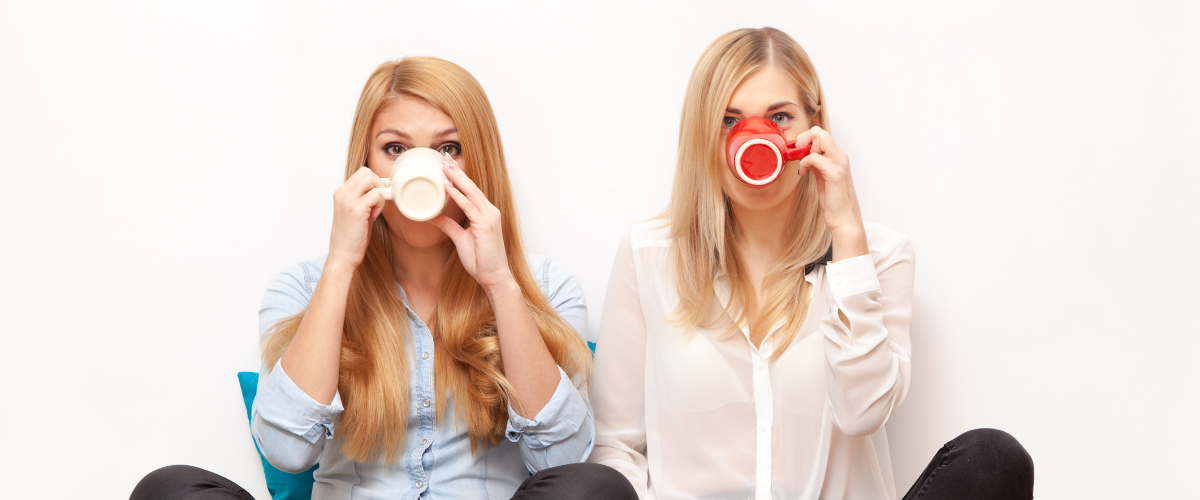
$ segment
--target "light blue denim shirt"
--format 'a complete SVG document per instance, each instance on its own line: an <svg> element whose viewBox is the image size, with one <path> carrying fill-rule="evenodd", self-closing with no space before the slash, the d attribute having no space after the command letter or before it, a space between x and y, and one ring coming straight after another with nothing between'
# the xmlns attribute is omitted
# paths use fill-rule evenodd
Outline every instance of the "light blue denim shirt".
<svg viewBox="0 0 1200 500"><path fill-rule="evenodd" d="M352 462L340 452L340 440L336 439L338 415L344 410L338 393L329 405L320 404L296 386L278 362L271 370L263 369L253 410L252 435L266 459L282 471L301 472L318 463L312 499L509 499L530 473L554 466L585 461L592 449L594 437L593 414L585 395L560 368L560 380L554 395L532 421L520 416L510 406L506 435L496 446L481 446L472 454L466 423L459 418L451 400L441 422L436 422L436 405L442 401L433 393L434 341L428 328L408 306L407 296L400 290L411 327L409 414L403 454L398 464ZM260 311L260 336L280 320L301 312L309 303L324 264L325 257L292 265L269 281ZM526 255L531 269L549 302L564 319L586 338L587 316L583 292L577 281L562 267L540 256Z"/></svg>

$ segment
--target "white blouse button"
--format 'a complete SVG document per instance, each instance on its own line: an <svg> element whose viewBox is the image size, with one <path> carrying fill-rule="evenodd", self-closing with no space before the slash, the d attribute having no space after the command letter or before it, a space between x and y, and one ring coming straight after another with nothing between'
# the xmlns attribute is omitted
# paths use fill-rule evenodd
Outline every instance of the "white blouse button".
<svg viewBox="0 0 1200 500"><path fill-rule="evenodd" d="M833 280L835 284L840 284L844 281L843 280L841 276L835 276Z"/></svg>
<svg viewBox="0 0 1200 500"><path fill-rule="evenodd" d="M760 428L760 432L765 432L769 430L770 429L766 426L761 426Z"/></svg>

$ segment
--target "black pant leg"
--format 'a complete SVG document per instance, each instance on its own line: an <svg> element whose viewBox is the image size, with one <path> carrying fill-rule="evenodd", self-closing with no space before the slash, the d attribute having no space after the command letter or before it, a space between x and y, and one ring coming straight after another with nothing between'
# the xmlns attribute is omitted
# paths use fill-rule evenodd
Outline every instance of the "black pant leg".
<svg viewBox="0 0 1200 500"><path fill-rule="evenodd" d="M636 491L624 476L612 468L601 464L579 463L548 468L533 475L522 484L512 498L514 500L585 500L591 499L638 500Z"/></svg>
<svg viewBox="0 0 1200 500"><path fill-rule="evenodd" d="M943 446L905 496L903 500L939 500L962 499L993 500L1028 500L1033 497L1034 469L1032 459L1020 443L1008 433L994 429L974 429L953 439Z"/></svg>
<svg viewBox="0 0 1200 500"><path fill-rule="evenodd" d="M217 474L196 467L184 465L174 465L161 468L150 473L139 482L130 496L130 500L254 500L251 494L233 482Z"/></svg>

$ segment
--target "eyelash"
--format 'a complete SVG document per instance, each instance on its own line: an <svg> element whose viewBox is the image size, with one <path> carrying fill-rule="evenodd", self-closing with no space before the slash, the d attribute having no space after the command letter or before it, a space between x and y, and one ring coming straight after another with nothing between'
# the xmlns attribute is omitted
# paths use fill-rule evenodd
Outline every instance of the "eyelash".
<svg viewBox="0 0 1200 500"><path fill-rule="evenodd" d="M436 150L440 152L447 153L454 157L460 156L462 152L462 146L457 142L447 142L437 147ZM393 156L397 156L407 150L408 148L402 144L394 142L384 145L383 148L384 152Z"/></svg>
<svg viewBox="0 0 1200 500"><path fill-rule="evenodd" d="M785 128L785 125L795 118L790 113L784 112L779 112L769 116L768 119L780 126L781 128ZM741 120L732 116L725 116L722 122L722 127L728 130L732 128ZM782 122L776 120L777 117L782 118ZM728 122L732 119L732 123Z"/></svg>

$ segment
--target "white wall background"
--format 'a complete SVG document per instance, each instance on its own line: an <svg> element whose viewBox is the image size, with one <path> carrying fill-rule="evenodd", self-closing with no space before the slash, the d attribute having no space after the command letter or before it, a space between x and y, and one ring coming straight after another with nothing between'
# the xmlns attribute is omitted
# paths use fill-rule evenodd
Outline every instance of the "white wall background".
<svg viewBox="0 0 1200 500"><path fill-rule="evenodd" d="M365 78L379 62L408 55L442 56L472 71L490 94L503 134L529 246L573 269L587 291L595 330L613 251L629 224L659 212L668 198L682 97L690 70L709 41L732 28L771 25L787 31L808 50L826 86L835 137L851 157L865 217L909 234L918 252L912 393L888 425L901 494L944 440L973 427L1000 427L1019 437L1036 460L1038 498L1194 498L1200 409L1196 281L1200 176L1200 9L1195 2L926 2L910 5L791 1L737 6L732 2L566 4L380 2L333 6L317 2L118 2L6 4L0 11L0 409L7 430L0 444L0 496L7 498L124 498L145 472L182 462L217 471L267 498L233 373L257 368L256 313L263 285L282 266L324 253L354 105Z"/></svg>

